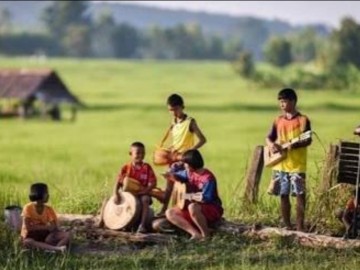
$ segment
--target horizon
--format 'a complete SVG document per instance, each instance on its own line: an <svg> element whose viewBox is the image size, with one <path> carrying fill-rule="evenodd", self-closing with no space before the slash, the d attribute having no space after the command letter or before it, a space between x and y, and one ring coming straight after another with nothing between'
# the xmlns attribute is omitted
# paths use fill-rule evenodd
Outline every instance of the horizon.
<svg viewBox="0 0 360 270"><path fill-rule="evenodd" d="M272 20L279 20L287 22L293 25L320 24L324 24L331 27L338 27L342 18L347 16L351 17L357 21L360 19L360 1L274 1L192 1L108 1L104 1L93 1L96 2L106 2L122 4L132 4L142 6L174 10L183 10L191 12L205 12L211 14L223 14L233 16L250 16Z"/></svg>

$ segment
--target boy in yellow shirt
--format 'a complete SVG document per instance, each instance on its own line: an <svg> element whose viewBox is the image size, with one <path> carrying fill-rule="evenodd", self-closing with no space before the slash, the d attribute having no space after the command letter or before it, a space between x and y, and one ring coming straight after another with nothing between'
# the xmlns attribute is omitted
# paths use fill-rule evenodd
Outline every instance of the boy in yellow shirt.
<svg viewBox="0 0 360 270"><path fill-rule="evenodd" d="M172 157L178 157L173 160L174 165L170 165L170 167L176 167L176 162L180 160L181 154L188 150L194 149L198 149L206 143L206 139L194 118L190 117L184 111L184 107L185 109L183 98L177 94L173 94L168 97L167 101L167 105L169 112L173 115L173 120L170 127L171 143ZM167 185L165 190L165 194L164 203L162 208L158 216L164 215L166 210L168 207L169 202L173 188L173 182L167 180ZM197 142L195 142L195 137L197 138Z"/></svg>
<svg viewBox="0 0 360 270"><path fill-rule="evenodd" d="M287 150L287 155L285 159L276 164L272 168L272 185L268 193L274 195L280 196L281 200L281 212L283 221L287 229L291 229L290 215L291 209L289 194L296 196L297 200L296 214L297 212L296 225L298 231L304 231L304 221L306 200L305 191L306 166L307 158L307 147L312 143L311 138L295 143L291 148ZM311 130L310 120L306 116L301 114L296 108L297 96L294 90L290 88L284 88L278 94L279 106L283 114L278 116L273 123L271 130L266 139L266 143L273 153L283 151L281 144L289 141L294 138L298 137L302 133Z"/></svg>

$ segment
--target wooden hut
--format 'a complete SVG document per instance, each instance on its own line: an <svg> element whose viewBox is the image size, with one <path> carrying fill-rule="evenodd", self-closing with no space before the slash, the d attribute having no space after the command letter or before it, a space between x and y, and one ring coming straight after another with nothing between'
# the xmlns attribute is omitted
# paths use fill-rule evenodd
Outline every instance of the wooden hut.
<svg viewBox="0 0 360 270"><path fill-rule="evenodd" d="M63 102L69 104L72 109L73 115L72 117L75 117L77 107L82 104L77 97L73 95L54 70L48 69L0 69L0 100L2 101L0 110L2 116L18 115L25 118L36 115L49 116L55 120L60 120L60 106Z"/></svg>

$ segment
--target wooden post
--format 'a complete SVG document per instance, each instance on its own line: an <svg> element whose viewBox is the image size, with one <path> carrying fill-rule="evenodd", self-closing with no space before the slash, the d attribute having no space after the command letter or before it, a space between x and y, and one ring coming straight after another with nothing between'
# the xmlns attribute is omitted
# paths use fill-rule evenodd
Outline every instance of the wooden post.
<svg viewBox="0 0 360 270"><path fill-rule="evenodd" d="M247 171L246 176L246 187L245 191L244 198L251 203L253 203L257 201L258 191L258 189L263 169L264 164L263 153L263 147L262 145L258 145L255 149L252 156L251 163Z"/></svg>
<svg viewBox="0 0 360 270"><path fill-rule="evenodd" d="M326 158L324 163L323 172L322 183L320 189L321 192L325 192L330 189L333 185L336 178L337 168L337 162L339 150L339 146L337 145L330 144L329 149L326 155Z"/></svg>

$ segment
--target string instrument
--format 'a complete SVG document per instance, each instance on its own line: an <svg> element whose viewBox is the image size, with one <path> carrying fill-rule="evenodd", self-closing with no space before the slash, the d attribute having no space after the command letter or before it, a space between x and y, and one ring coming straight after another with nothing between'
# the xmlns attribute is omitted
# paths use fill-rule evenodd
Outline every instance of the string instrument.
<svg viewBox="0 0 360 270"><path fill-rule="evenodd" d="M282 150L277 152L273 153L268 146L264 146L264 163L266 167L271 167L277 164L283 160L287 158L287 152L288 148L296 143L305 141L306 140L311 138L311 135L312 131L310 130L300 134L299 136L294 138L287 142L282 144L281 145Z"/></svg>
<svg viewBox="0 0 360 270"><path fill-rule="evenodd" d="M176 181L173 188L172 197L173 204L175 204L178 208L183 209L186 207L188 201L194 201L201 202L203 198L202 193L203 192L189 193L187 191L187 184Z"/></svg>

